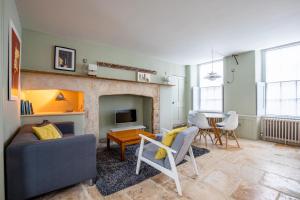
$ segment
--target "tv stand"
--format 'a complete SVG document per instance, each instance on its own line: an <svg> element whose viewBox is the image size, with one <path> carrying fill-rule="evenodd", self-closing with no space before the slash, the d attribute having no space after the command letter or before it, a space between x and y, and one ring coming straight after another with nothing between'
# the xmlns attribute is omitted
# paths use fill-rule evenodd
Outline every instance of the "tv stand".
<svg viewBox="0 0 300 200"><path fill-rule="evenodd" d="M126 127L114 128L109 130L110 132L114 132L128 130L144 130L146 127L142 125L138 125L136 126L130 126Z"/></svg>

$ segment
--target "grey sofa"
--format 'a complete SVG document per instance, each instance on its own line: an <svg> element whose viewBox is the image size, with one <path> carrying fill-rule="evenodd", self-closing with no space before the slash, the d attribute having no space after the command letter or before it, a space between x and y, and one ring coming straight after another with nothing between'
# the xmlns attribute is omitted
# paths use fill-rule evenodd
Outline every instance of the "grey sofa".
<svg viewBox="0 0 300 200"><path fill-rule="evenodd" d="M64 138L44 141L39 140L32 132L32 125L23 125L6 149L5 155L6 177L6 196L8 200L19 200L31 198L51 191L75 184L83 181L92 179L96 177L96 139L94 135L88 134L78 136L74 136L74 126L73 122L65 122L61 123L54 123L63 134Z"/></svg>

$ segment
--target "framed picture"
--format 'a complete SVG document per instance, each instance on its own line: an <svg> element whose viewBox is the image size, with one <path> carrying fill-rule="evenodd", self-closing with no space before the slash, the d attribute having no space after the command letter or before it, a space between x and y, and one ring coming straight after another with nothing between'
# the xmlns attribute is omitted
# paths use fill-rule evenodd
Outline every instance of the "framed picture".
<svg viewBox="0 0 300 200"><path fill-rule="evenodd" d="M137 81L140 82L150 82L151 78L151 74L141 72L137 72Z"/></svg>
<svg viewBox="0 0 300 200"><path fill-rule="evenodd" d="M15 101L19 98L20 90L20 75L21 55L21 40L20 36L17 31L12 20L10 20L9 33L9 51L8 74L8 85L9 83L8 92L8 96L9 100Z"/></svg>
<svg viewBox="0 0 300 200"><path fill-rule="evenodd" d="M76 62L75 64L76 58L76 51L77 50L64 47L56 46L55 47L54 69L68 71L73 71L73 73L76 69Z"/></svg>

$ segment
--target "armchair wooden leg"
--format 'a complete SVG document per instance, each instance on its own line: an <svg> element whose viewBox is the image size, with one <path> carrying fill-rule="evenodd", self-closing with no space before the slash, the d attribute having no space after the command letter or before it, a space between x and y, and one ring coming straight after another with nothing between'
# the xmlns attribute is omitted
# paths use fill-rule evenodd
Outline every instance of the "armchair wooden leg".
<svg viewBox="0 0 300 200"><path fill-rule="evenodd" d="M176 166L174 158L171 152L168 151L167 154L168 154L168 158L170 163L171 169L171 175L172 173L171 177L174 179L178 193L181 197L182 195L182 191L180 182Z"/></svg>
<svg viewBox="0 0 300 200"><path fill-rule="evenodd" d="M236 141L238 148L240 148L240 146L237 139L235 132L233 131L232 133L234 138Z"/></svg>
<svg viewBox="0 0 300 200"><path fill-rule="evenodd" d="M191 160L194 170L197 176L199 175L198 167L197 166L193 152L191 145L189 148L190 161Z"/></svg>
<svg viewBox="0 0 300 200"><path fill-rule="evenodd" d="M144 139L142 139L140 145L140 149L139 150L137 163L136 172L137 176L139 174L141 162L141 159L143 151L144 143Z"/></svg>
<svg viewBox="0 0 300 200"><path fill-rule="evenodd" d="M175 180L176 187L179 195L182 196L182 191L179 179L178 174L177 174L174 180Z"/></svg>

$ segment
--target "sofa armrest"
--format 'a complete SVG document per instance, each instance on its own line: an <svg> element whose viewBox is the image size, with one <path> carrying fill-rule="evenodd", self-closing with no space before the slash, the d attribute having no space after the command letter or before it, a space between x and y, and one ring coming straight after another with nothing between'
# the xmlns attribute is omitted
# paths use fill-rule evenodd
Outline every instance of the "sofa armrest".
<svg viewBox="0 0 300 200"><path fill-rule="evenodd" d="M14 197L8 199L19 199L28 198L51 191L87 180L96 177L96 139L94 135L79 135L81 136L68 137L59 139L18 144L9 146L6 151L6 164L7 186L8 197Z"/></svg>

